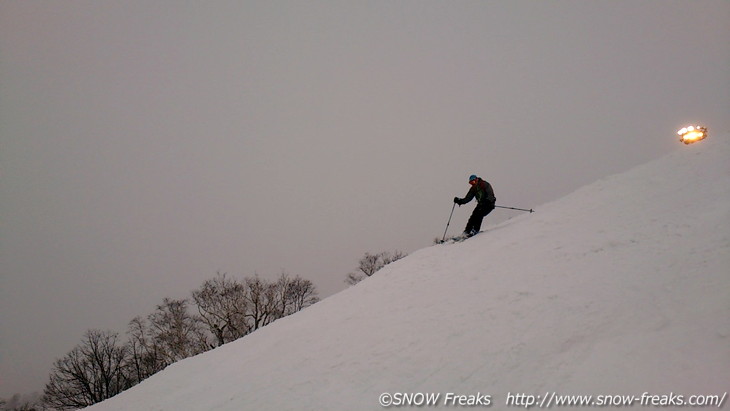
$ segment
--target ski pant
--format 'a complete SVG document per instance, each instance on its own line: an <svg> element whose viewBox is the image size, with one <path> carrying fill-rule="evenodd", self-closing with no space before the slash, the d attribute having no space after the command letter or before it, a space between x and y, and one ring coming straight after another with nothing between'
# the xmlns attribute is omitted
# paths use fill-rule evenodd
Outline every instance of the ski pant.
<svg viewBox="0 0 730 411"><path fill-rule="evenodd" d="M476 206L471 215L467 223L466 227L464 231L467 233L474 229L477 233L480 230L483 218L491 212L496 206L492 203L487 202L483 203L480 203Z"/></svg>

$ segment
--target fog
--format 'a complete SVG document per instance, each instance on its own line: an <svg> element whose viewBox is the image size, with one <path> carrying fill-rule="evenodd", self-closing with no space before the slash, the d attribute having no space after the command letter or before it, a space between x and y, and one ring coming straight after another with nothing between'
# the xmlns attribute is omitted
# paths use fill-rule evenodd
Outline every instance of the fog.
<svg viewBox="0 0 730 411"><path fill-rule="evenodd" d="M398 249L407 253L429 245L444 231L454 197L466 194L469 174L478 174L493 185L499 205L536 209L590 182L680 149L675 130L697 122L718 133L730 131L730 45L730 3L723 1L656 1L503 1L341 1L92 2L3 1L0 5L0 374L0 397L42 389L54 360L66 354L89 328L111 329L123 333L133 316L149 314L164 297L183 298L218 271L237 276L275 277L284 272L313 280L323 298L346 288L345 277L364 253ZM449 232L461 231L474 203L456 208ZM484 227L515 216L516 210L496 210L485 219Z"/></svg>

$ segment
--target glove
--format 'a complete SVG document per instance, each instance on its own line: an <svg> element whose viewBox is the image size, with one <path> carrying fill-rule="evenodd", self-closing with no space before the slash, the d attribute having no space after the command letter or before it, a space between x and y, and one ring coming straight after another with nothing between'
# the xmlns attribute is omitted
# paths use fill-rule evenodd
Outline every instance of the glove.
<svg viewBox="0 0 730 411"><path fill-rule="evenodd" d="M461 205L461 199L457 197L454 197L454 201L453 199L454 203L455 203L459 205Z"/></svg>

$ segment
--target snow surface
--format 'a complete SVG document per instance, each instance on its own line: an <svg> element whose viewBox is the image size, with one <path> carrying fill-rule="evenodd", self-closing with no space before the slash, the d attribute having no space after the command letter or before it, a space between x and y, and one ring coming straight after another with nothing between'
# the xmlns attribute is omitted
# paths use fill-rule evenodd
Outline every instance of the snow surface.
<svg viewBox="0 0 730 411"><path fill-rule="evenodd" d="M559 200L498 225L463 243L430 246L390 265L363 282L235 342L171 366L136 387L89 409L94 410L380 410L379 397L382 392L482 394L491 395L493 409L504 409L508 393L541 394L554 391L560 394L722 394L730 389L730 137L721 136L678 149L666 157L591 184Z"/></svg>

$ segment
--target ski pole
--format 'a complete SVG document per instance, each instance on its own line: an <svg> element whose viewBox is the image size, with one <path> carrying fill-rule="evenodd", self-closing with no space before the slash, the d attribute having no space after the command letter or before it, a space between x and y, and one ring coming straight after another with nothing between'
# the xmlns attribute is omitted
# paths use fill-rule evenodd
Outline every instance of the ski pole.
<svg viewBox="0 0 730 411"><path fill-rule="evenodd" d="M450 216L442 239L442 243L445 239L446 233L450 224L451 219L456 205L456 203L454 203L452 208Z"/></svg>
<svg viewBox="0 0 730 411"><path fill-rule="evenodd" d="M500 206L495 206L495 208L511 209L514 210L523 211L532 213L535 211L532 209L525 209L512 207Z"/></svg>

